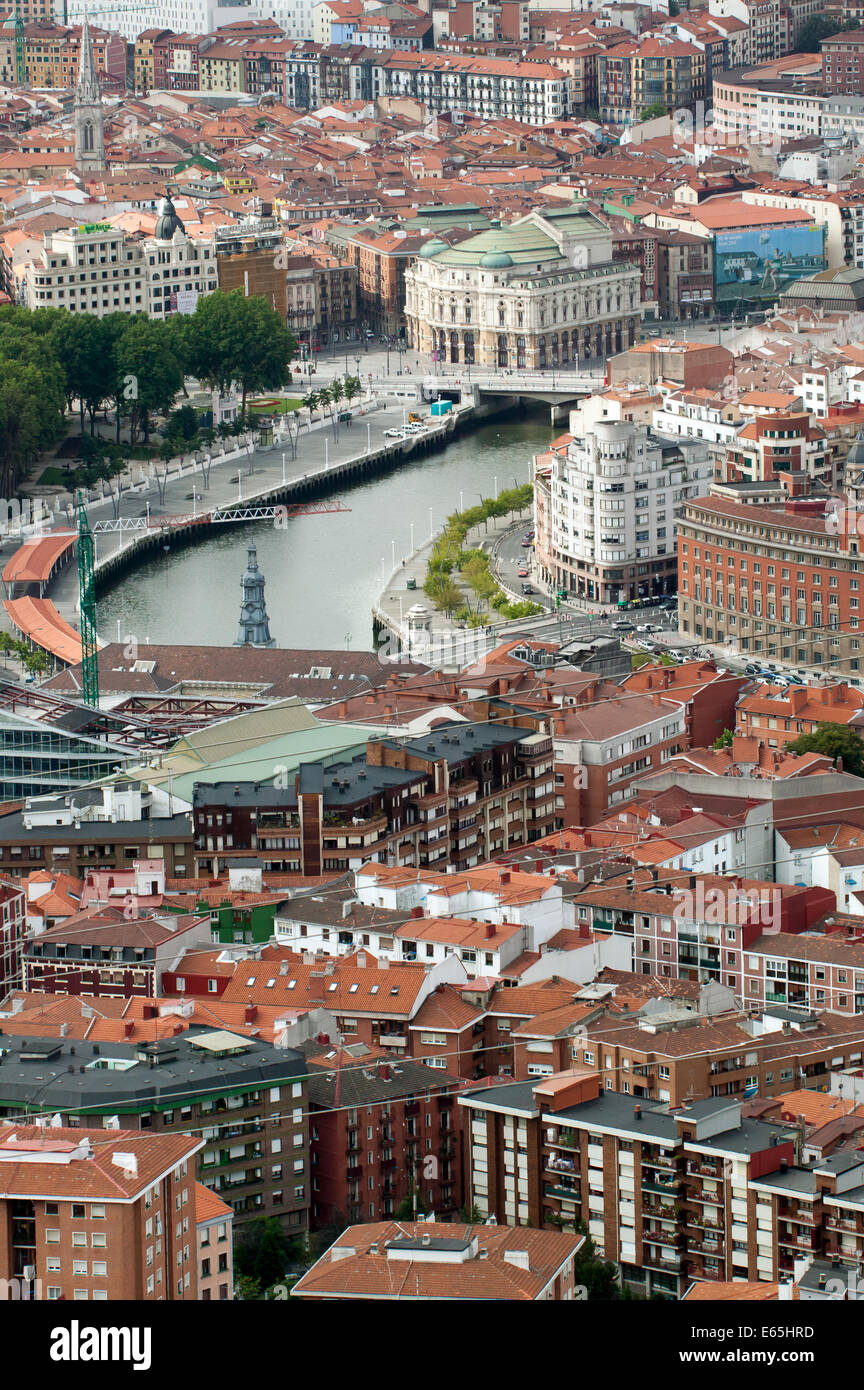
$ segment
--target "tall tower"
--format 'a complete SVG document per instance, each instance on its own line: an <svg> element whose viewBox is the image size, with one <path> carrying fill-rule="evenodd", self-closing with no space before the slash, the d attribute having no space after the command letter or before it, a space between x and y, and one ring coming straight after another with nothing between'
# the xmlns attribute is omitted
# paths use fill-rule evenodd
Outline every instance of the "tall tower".
<svg viewBox="0 0 864 1390"><path fill-rule="evenodd" d="M254 543L249 543L248 548L247 568L241 579L242 595L238 635L234 645L238 646L249 645L256 647L275 647L275 640L270 637L269 624L264 597L265 579L257 564L257 552Z"/></svg>
<svg viewBox="0 0 864 1390"><path fill-rule="evenodd" d="M79 69L74 104L75 150L75 167L84 172L102 172L106 167L104 139L104 117L100 93L100 87L94 64L91 37L86 13L82 23Z"/></svg>

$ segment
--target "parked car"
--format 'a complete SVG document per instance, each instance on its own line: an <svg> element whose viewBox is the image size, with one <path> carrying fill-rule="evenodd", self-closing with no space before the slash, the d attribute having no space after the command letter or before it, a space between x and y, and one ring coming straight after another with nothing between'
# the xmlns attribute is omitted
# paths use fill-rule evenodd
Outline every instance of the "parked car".
<svg viewBox="0 0 864 1390"><path fill-rule="evenodd" d="M384 438L402 438L405 437L401 428L392 428L384 431Z"/></svg>
<svg viewBox="0 0 864 1390"><path fill-rule="evenodd" d="M745 667L745 674L751 676L756 676L760 674L761 669L757 663L750 662Z"/></svg>

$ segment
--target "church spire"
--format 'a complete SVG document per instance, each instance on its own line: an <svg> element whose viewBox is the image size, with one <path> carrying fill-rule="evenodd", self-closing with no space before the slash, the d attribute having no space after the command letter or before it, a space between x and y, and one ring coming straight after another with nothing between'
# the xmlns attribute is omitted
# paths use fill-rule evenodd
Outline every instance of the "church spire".
<svg viewBox="0 0 864 1390"><path fill-rule="evenodd" d="M95 66L88 19L85 12L82 23L78 77L74 103L75 147L75 164L78 169L85 172L103 171L106 167L104 144L104 119L99 81Z"/></svg>
<svg viewBox="0 0 864 1390"><path fill-rule="evenodd" d="M239 646L250 645L256 647L274 647L276 644L269 631L269 622L264 599L264 577L257 564L257 551L254 543L249 543L248 548L247 568L241 579L242 599L238 632L234 645Z"/></svg>

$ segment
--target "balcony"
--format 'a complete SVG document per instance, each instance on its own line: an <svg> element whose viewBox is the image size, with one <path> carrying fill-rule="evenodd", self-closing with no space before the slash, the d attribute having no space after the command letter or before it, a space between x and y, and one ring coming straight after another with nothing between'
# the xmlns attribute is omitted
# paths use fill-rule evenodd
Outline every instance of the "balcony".
<svg viewBox="0 0 864 1390"><path fill-rule="evenodd" d="M555 1186L546 1186L544 1189L544 1195L566 1201L575 1203L579 1203L581 1199L579 1188L570 1188Z"/></svg>
<svg viewBox="0 0 864 1390"><path fill-rule="evenodd" d="M554 1155L551 1155L546 1158L545 1165L546 1170L563 1171L573 1173L577 1172L576 1162L571 1159L560 1158Z"/></svg>

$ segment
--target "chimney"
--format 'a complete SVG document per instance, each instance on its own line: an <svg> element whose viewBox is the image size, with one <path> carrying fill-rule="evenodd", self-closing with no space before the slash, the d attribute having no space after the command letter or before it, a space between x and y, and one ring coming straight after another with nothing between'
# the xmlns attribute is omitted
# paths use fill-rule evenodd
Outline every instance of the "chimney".
<svg viewBox="0 0 864 1390"><path fill-rule="evenodd" d="M366 966L367 960L365 952L360 951L362 952L358 952L357 958L357 962L358 968L364 969Z"/></svg>
<svg viewBox="0 0 864 1390"><path fill-rule="evenodd" d="M411 919L418 919L422 918L424 914L422 906L417 905L411 909Z"/></svg>
<svg viewBox="0 0 864 1390"><path fill-rule="evenodd" d="M249 1024L253 1022L257 1014L257 1007L253 1004L247 1004L244 1010L244 1023Z"/></svg>
<svg viewBox="0 0 864 1390"><path fill-rule="evenodd" d="M642 1109L641 1105L637 1104L634 1107L634 1117L637 1122L641 1122L642 1116Z"/></svg>
<svg viewBox="0 0 864 1390"><path fill-rule="evenodd" d="M488 940L493 938L496 934L496 925L492 922L487 922L485 925L485 938Z"/></svg>

